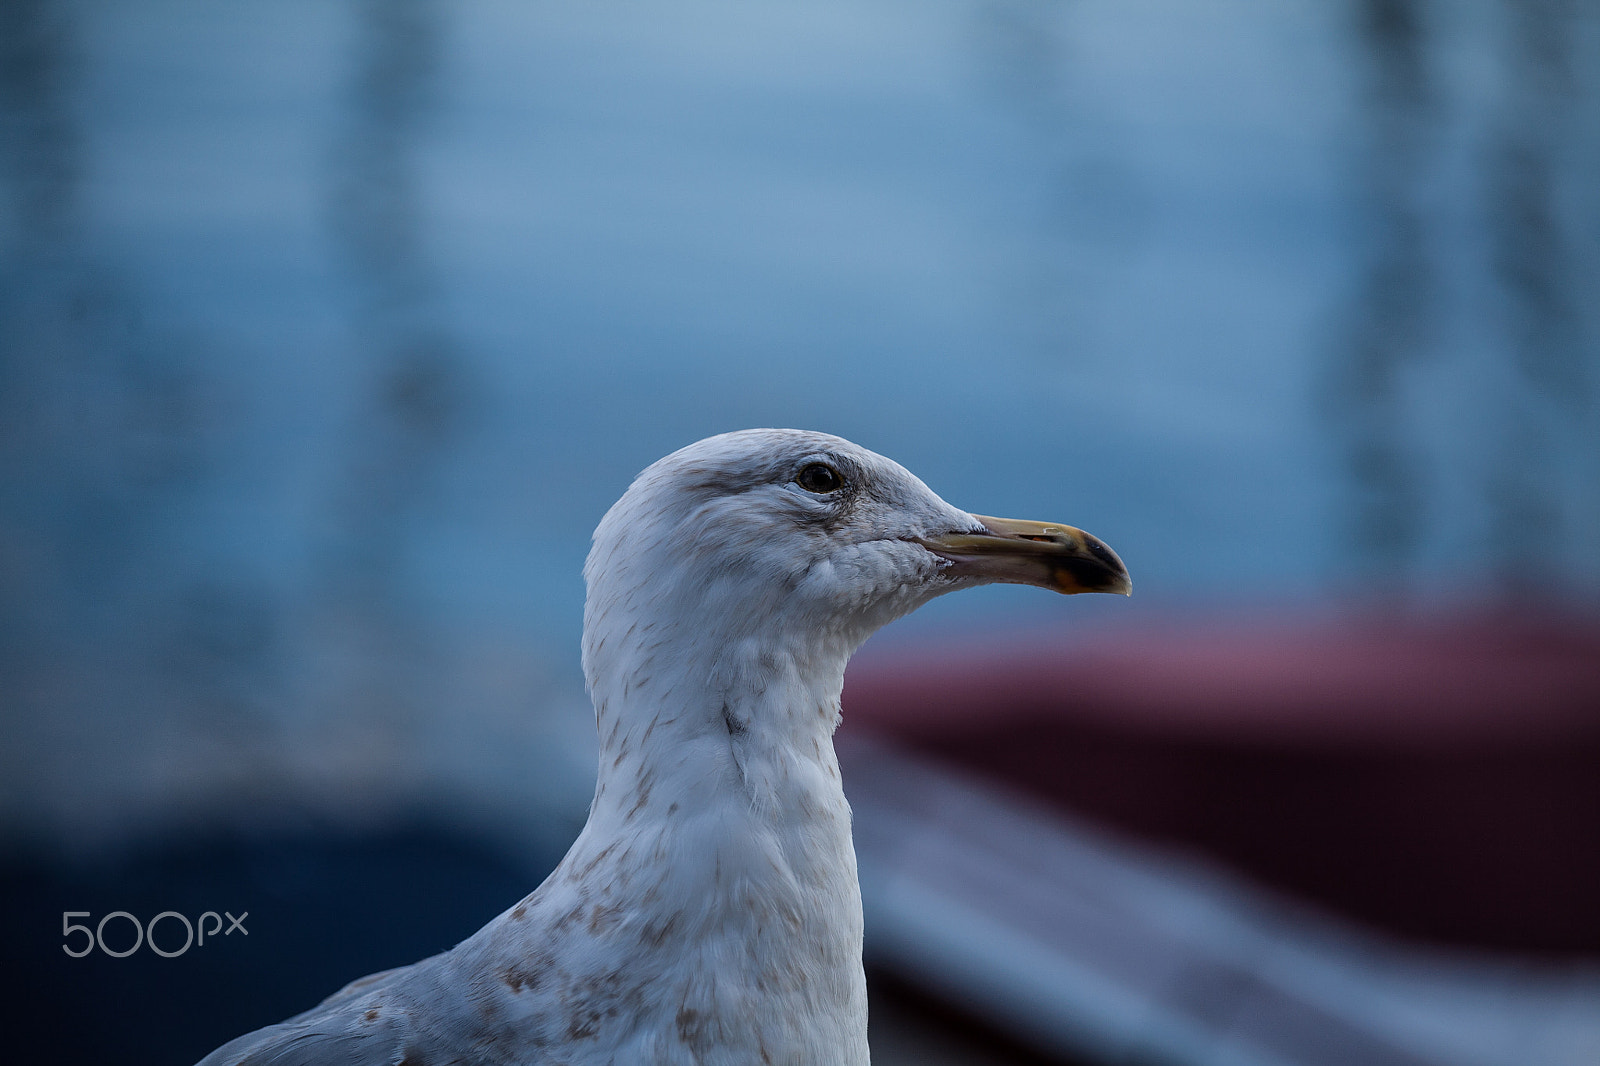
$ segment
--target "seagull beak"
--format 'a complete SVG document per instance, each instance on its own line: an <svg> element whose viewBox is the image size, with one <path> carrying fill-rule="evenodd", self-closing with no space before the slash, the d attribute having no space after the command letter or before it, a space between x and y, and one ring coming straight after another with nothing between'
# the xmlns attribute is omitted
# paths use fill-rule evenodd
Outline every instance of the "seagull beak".
<svg viewBox="0 0 1600 1066"><path fill-rule="evenodd" d="M1068 594L1091 592L1131 594L1131 581L1125 566L1115 552L1101 540L1077 528L1059 524L973 515L985 528L987 533L956 533L918 539L918 544L954 564L947 572L993 582L1029 584Z"/></svg>

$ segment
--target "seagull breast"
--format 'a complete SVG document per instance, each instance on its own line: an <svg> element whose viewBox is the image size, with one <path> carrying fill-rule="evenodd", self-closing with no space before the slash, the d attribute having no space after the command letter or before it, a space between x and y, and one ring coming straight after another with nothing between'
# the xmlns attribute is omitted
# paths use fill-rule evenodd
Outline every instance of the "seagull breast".
<svg viewBox="0 0 1600 1066"><path fill-rule="evenodd" d="M1062 592L1128 592L1128 573L1110 548L1074 527L980 517L948 505L902 466L836 436L766 428L725 434L693 444L647 467L599 523L587 565L582 659L600 738L596 789L587 824L559 866L539 888L448 953L354 983L315 1009L220 1048L206 1063L562 1062L576 1064L867 1063L867 1002L861 958L863 926L848 808L832 743L846 662L871 632L944 592L996 581L1028 583Z"/></svg>

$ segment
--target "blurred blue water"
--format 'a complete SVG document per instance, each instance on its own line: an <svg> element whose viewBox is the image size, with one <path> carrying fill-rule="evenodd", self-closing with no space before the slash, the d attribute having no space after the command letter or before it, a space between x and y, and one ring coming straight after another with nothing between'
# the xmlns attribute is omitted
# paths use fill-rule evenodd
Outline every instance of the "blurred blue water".
<svg viewBox="0 0 1600 1066"><path fill-rule="evenodd" d="M1179 606L1370 596L1425 602L1512 592L1592 605L1600 588L1600 426L1594 401L1600 261L1595 13L1488 1L1435 10L1410 1L1216 5L859 0L781 9L720 2L538 5L397 0L221 6L179 1L9 4L3 56L7 195L3 250L3 570L13 782L48 778L78 721L125 743L187 728L175 705L208 708L246 739L354 702L524 712L574 688L582 561L591 527L638 469L679 445L733 427L787 424L836 432L899 459L960 507L1081 524L1115 545L1135 573L1135 601L1068 605L1005 588L938 602L910 625L931 628L1074 616L1086 625Z"/></svg>

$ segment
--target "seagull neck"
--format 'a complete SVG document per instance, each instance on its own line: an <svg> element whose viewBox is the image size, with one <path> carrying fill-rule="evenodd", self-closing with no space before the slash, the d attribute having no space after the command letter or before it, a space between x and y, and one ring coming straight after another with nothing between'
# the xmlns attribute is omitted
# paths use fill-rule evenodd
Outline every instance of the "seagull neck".
<svg viewBox="0 0 1600 1066"><path fill-rule="evenodd" d="M590 676L601 746L594 814L693 813L744 795L744 807L782 821L817 805L844 806L831 737L837 725L844 668L854 644L823 638L805 644L787 635L754 631L726 635L696 634L697 639L618 649L627 667L593 672Z"/></svg>
<svg viewBox="0 0 1600 1066"><path fill-rule="evenodd" d="M564 861L564 884L605 885L598 902L639 922L615 927L630 961L662 967L660 994L682 1022L685 1002L724 1003L695 1009L742 1017L753 1001L771 1006L771 1016L748 1018L754 1028L776 1031L798 1023L815 1046L850 1049L840 1062L866 1063L865 984L861 961L863 921L849 813L832 744L847 648L802 647L749 630L738 636L703 632L677 645L624 625L610 632L621 640L585 645L600 734L599 776L587 826ZM754 1061L759 1038L741 1060Z"/></svg>

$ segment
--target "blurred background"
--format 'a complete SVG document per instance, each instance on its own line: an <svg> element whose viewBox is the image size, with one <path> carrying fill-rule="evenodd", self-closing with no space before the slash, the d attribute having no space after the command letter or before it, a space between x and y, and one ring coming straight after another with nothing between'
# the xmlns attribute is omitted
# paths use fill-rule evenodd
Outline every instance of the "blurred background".
<svg viewBox="0 0 1600 1066"><path fill-rule="evenodd" d="M872 641L852 670L842 734L867 900L878 1062L1596 1063L1600 1044L1600 8L1583 0L1260 2L673 2L8 0L0 4L0 854L9 1032L53 1061L189 1062L228 1037L302 1009L353 977L446 948L534 886L581 826L593 781L593 737L577 654L588 533L643 465L706 434L763 424L828 430L900 460L958 507L1083 525L1120 551L1138 587L1130 602L997 587L941 600ZM250 910L249 930L174 958L62 955L58 912Z"/></svg>

